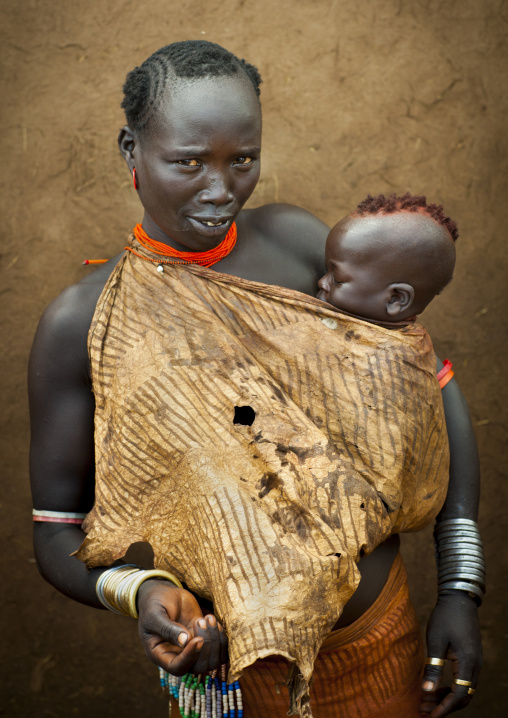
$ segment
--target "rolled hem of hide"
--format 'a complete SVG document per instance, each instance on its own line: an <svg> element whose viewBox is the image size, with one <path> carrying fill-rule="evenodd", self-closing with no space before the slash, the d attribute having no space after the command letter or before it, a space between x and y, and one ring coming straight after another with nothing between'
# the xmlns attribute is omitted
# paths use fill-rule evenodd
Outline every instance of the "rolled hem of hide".
<svg viewBox="0 0 508 718"><path fill-rule="evenodd" d="M286 684L288 687L290 702L288 716L300 716L300 718L312 718L312 713L310 705L310 685L313 669L312 667L308 672L308 676L306 679L302 666L287 652L282 650L272 649L267 649L259 651L253 652L243 656L241 661L237 661L236 669L232 670L231 665L229 670L228 677L229 683L239 679L244 670L251 666L255 661L274 656L279 656L287 660L289 664L288 673Z"/></svg>

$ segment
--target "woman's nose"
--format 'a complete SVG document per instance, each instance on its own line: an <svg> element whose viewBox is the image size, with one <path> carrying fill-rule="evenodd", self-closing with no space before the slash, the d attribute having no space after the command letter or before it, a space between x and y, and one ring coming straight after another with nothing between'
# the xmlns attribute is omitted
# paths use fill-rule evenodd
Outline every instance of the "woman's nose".
<svg viewBox="0 0 508 718"><path fill-rule="evenodd" d="M220 174L217 174L209 179L205 188L199 193L199 201L202 203L211 203L215 205L223 205L229 203L233 199L233 195L231 191L227 177Z"/></svg>

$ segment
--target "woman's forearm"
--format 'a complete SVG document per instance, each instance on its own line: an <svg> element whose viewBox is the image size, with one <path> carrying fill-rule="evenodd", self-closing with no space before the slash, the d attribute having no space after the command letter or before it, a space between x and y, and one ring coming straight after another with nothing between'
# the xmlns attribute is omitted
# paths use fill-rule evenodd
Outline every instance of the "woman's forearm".
<svg viewBox="0 0 508 718"><path fill-rule="evenodd" d="M78 526L39 522L34 524L34 547L37 564L41 575L60 592L69 597L84 604L98 608L104 608L98 599L95 588L97 581L104 568L97 568L89 571L83 563L70 554L78 549L86 536Z"/></svg>

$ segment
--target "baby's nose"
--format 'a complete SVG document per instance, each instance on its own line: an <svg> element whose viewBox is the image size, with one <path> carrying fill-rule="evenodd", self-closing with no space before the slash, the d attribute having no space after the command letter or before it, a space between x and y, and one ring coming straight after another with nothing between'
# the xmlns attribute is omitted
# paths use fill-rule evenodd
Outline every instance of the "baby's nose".
<svg viewBox="0 0 508 718"><path fill-rule="evenodd" d="M328 291L329 289L328 275L325 275L318 280L318 288L324 291Z"/></svg>

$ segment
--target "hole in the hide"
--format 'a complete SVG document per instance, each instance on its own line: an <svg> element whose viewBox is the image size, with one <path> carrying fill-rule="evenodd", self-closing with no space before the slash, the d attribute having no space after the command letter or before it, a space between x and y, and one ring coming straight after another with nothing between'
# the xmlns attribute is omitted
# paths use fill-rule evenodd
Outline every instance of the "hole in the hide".
<svg viewBox="0 0 508 718"><path fill-rule="evenodd" d="M247 426L251 426L255 419L255 413L251 406L234 406L234 416L233 423Z"/></svg>

